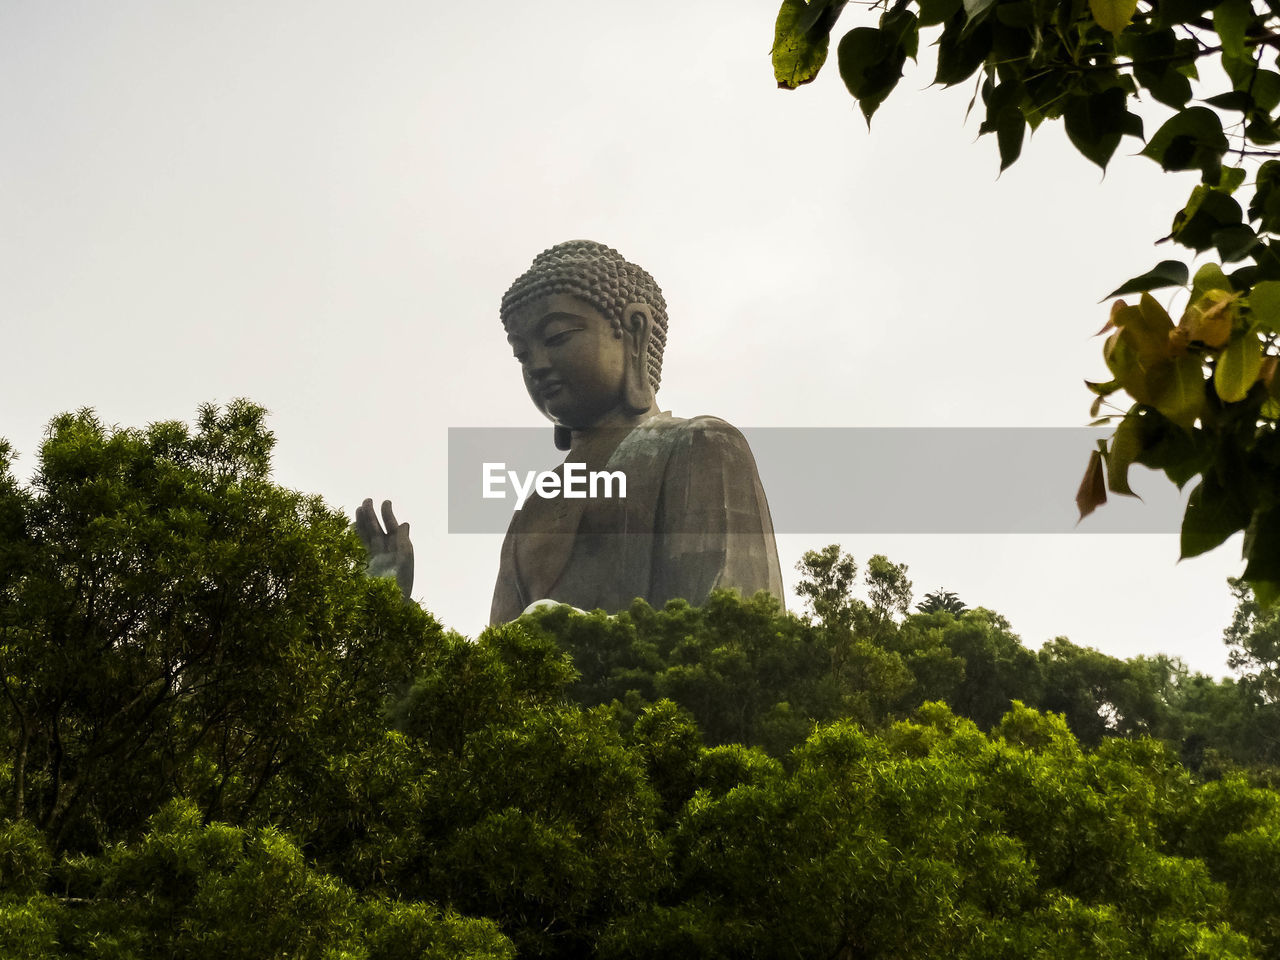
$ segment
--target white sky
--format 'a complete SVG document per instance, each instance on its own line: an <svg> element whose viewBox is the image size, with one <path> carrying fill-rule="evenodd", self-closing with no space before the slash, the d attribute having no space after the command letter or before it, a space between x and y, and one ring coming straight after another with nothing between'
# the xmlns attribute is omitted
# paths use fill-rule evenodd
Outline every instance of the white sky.
<svg viewBox="0 0 1280 960"><path fill-rule="evenodd" d="M998 183L996 144L962 121L972 87L932 90L928 51L877 115L870 136L832 61L817 82L792 94L775 89L768 57L778 0L655 0L639 6L568 0L483 5L430 2L208 2L8 0L0 7L0 283L3 324L0 430L20 451L19 471L29 473L44 426L55 413L88 405L121 426L192 417L199 403L247 396L271 410L278 479L351 511L365 497L390 497L414 529L418 599L447 624L473 636L486 623L501 536L447 534L444 445L448 426L538 426L496 317L500 295L541 249L578 236L603 241L647 268L664 288L671 319L660 404L678 415L716 414L740 426L1081 426L1089 417L1083 378L1107 379L1095 333L1107 317L1100 296L1178 250L1152 246L1186 198L1194 177L1163 175L1126 140L1106 177L1071 149L1059 127L1044 126ZM1178 565L1176 536L832 536L778 538L786 579L802 551L838 541L861 561L878 552L909 565L917 597L939 586L1004 614L1032 648L1059 634L1119 656L1167 652L1215 675L1225 671L1221 634L1233 608L1224 577L1240 571L1238 542ZM1053 495L1072 497L1080 476L1072 474ZM843 30L867 15L850 7Z"/></svg>

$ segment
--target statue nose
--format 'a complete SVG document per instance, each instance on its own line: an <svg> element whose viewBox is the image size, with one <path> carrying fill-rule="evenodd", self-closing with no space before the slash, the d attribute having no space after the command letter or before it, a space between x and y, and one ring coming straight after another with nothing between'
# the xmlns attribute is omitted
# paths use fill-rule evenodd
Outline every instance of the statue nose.
<svg viewBox="0 0 1280 960"><path fill-rule="evenodd" d="M526 369L529 376L535 379L543 379L549 374L551 367L548 355L542 351L532 351L529 357Z"/></svg>

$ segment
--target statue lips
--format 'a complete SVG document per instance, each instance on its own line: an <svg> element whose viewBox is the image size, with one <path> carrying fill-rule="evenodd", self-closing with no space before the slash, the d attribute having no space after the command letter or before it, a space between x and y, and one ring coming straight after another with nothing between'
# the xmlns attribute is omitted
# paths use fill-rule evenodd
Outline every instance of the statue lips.
<svg viewBox="0 0 1280 960"><path fill-rule="evenodd" d="M538 386L538 392L540 397L545 400L550 399L560 393L564 385L564 381L557 379L548 379Z"/></svg>

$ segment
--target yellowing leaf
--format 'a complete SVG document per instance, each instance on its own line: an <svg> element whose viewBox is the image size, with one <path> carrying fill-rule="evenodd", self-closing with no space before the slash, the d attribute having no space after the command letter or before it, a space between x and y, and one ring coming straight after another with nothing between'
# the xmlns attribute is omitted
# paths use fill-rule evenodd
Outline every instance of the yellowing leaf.
<svg viewBox="0 0 1280 960"><path fill-rule="evenodd" d="M1161 329L1166 332L1173 327L1173 322L1163 307L1148 293L1144 292L1140 300L1139 309L1144 319L1149 326Z"/></svg>
<svg viewBox="0 0 1280 960"><path fill-rule="evenodd" d="M1137 7L1137 0L1090 0L1089 6L1095 20L1104 29L1116 35L1122 32L1132 19Z"/></svg>
<svg viewBox="0 0 1280 960"><path fill-rule="evenodd" d="M1128 306L1124 300L1116 300L1111 306L1106 324L1099 330L1095 336L1103 334L1112 329L1116 326L1116 318L1117 314Z"/></svg>
<svg viewBox="0 0 1280 960"><path fill-rule="evenodd" d="M780 88L792 89L814 80L828 56L830 24L826 30L815 30L815 14L823 14L825 8L834 7L837 14L844 3L832 3L827 0L815 0L809 5L803 0L784 0L775 23L775 40L771 55L776 79Z"/></svg>
<svg viewBox="0 0 1280 960"><path fill-rule="evenodd" d="M1203 342L1206 346L1216 349L1225 345L1229 339L1235 314L1235 305L1238 295L1221 289L1212 289L1205 292L1202 297L1189 306L1183 316L1181 325L1188 331L1189 340Z"/></svg>
<svg viewBox="0 0 1280 960"><path fill-rule="evenodd" d="M1225 402L1236 402L1244 398L1258 378L1262 362L1261 343L1255 335L1246 335L1233 340L1220 355L1214 374L1214 386L1220 398Z"/></svg>
<svg viewBox="0 0 1280 960"><path fill-rule="evenodd" d="M1109 368L1122 388L1141 403L1152 403L1151 391L1148 387L1148 368L1142 361L1138 350L1123 328L1114 332L1104 346L1104 356Z"/></svg>
<svg viewBox="0 0 1280 960"><path fill-rule="evenodd" d="M1142 364L1148 368L1168 356L1168 333L1174 327L1169 317L1149 295L1144 295L1142 306L1128 307L1115 311L1113 318L1117 326L1121 327L1123 339L1128 339Z"/></svg>

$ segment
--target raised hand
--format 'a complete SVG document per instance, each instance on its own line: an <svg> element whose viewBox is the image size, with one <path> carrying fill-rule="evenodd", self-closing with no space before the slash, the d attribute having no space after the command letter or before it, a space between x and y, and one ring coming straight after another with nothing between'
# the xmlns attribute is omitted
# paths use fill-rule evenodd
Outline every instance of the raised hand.
<svg viewBox="0 0 1280 960"><path fill-rule="evenodd" d="M410 599L414 574L414 556L409 534L409 523L397 523L390 500L384 501L381 509L385 532L374 509L372 500L367 498L355 512L355 528L369 555L368 573L373 576L395 578L405 598Z"/></svg>

